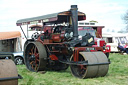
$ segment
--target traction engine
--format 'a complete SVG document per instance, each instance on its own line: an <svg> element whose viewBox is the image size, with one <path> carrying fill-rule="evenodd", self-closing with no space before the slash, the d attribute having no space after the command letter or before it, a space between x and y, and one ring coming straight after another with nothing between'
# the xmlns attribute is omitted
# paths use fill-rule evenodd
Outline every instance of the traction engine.
<svg viewBox="0 0 128 85"><path fill-rule="evenodd" d="M77 5L72 5L70 10L68 11L61 12L47 15L30 18L18 20L16 24L22 29L21 25L30 24L34 22L39 23L43 23L43 26L41 30L44 32L40 33L35 33L32 35L32 39L29 39L25 42L24 47L24 56L25 64L28 70L35 72L41 71L54 70L58 71L61 70L66 70L70 65L71 72L73 76L80 78L90 78L95 77L104 76L107 74L109 67L110 62L106 55L102 52L102 47L97 47L95 46L94 35L93 37L90 33L86 33L86 35L82 36L82 39L79 39L78 36L78 21L84 20L86 19L86 15L83 13L78 11Z"/></svg>

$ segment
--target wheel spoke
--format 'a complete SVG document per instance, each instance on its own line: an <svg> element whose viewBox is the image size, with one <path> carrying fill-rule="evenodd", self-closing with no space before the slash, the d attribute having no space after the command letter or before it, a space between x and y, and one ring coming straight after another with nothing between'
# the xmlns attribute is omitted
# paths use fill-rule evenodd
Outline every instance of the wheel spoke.
<svg viewBox="0 0 128 85"><path fill-rule="evenodd" d="M38 61L39 63L39 59L35 59Z"/></svg>
<svg viewBox="0 0 128 85"><path fill-rule="evenodd" d="M35 46L34 51L34 55L37 51L37 48Z"/></svg>
<svg viewBox="0 0 128 85"><path fill-rule="evenodd" d="M84 66L85 65L80 65L79 74L82 75L85 73L86 69Z"/></svg>
<svg viewBox="0 0 128 85"><path fill-rule="evenodd" d="M35 56L38 57L39 57L39 53L36 53Z"/></svg>
<svg viewBox="0 0 128 85"><path fill-rule="evenodd" d="M33 49L34 51L34 45L31 50L31 55L35 54L34 53Z"/></svg>
<svg viewBox="0 0 128 85"><path fill-rule="evenodd" d="M31 51L30 53L29 51L29 55L32 55Z"/></svg>
<svg viewBox="0 0 128 85"><path fill-rule="evenodd" d="M34 61L31 61L30 64L32 65Z"/></svg>
<svg viewBox="0 0 128 85"><path fill-rule="evenodd" d="M30 64L33 70L34 66L33 65L34 61L30 62Z"/></svg>
<svg viewBox="0 0 128 85"><path fill-rule="evenodd" d="M38 64L35 65L35 70L39 69L38 68Z"/></svg>
<svg viewBox="0 0 128 85"><path fill-rule="evenodd" d="M86 69L85 65L80 65L80 69L82 69L86 70Z"/></svg>
<svg viewBox="0 0 128 85"><path fill-rule="evenodd" d="M39 58L39 54L36 46L34 45L33 44L32 48L31 48L29 53L30 57L28 57L28 58L30 62L30 64L33 70L37 71L38 70Z"/></svg>

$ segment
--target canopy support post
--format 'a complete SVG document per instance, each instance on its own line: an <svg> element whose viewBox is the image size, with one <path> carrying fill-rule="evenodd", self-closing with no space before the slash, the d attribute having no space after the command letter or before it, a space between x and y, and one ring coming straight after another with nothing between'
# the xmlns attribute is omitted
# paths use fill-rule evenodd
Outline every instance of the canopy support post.
<svg viewBox="0 0 128 85"><path fill-rule="evenodd" d="M20 27L27 41L27 38L21 26Z"/></svg>
<svg viewBox="0 0 128 85"><path fill-rule="evenodd" d="M28 36L28 23L27 25L27 38Z"/></svg>

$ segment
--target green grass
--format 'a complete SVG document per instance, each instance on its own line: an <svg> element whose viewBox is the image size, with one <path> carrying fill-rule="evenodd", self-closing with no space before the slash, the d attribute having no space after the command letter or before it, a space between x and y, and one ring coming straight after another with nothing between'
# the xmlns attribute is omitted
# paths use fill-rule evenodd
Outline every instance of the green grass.
<svg viewBox="0 0 128 85"><path fill-rule="evenodd" d="M18 81L19 85L128 85L128 55L123 55L112 53L114 54L110 54L110 58L111 62L108 73L105 77L91 78L85 79L81 79L75 78L75 77L71 75L70 70L70 69L65 70L67 71L48 71L44 74L33 72L28 71L25 66L26 65L19 65L17 66L18 72L21 76L22 74L23 79L19 79Z"/></svg>

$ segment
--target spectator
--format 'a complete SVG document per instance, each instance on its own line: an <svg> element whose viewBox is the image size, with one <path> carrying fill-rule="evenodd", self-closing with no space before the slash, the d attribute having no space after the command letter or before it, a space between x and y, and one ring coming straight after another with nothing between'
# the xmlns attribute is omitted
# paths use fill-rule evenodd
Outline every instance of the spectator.
<svg viewBox="0 0 128 85"><path fill-rule="evenodd" d="M120 51L124 51L125 52L128 54L128 43L126 43L126 45L124 47L119 44L121 43L118 43L118 47Z"/></svg>
<svg viewBox="0 0 128 85"><path fill-rule="evenodd" d="M128 54L128 43L126 43L124 47L127 54Z"/></svg>
<svg viewBox="0 0 128 85"><path fill-rule="evenodd" d="M128 48L128 43L126 43L124 47L124 48Z"/></svg>
<svg viewBox="0 0 128 85"><path fill-rule="evenodd" d="M120 51L125 51L125 48L124 47L119 44L121 43L118 43L118 47Z"/></svg>

